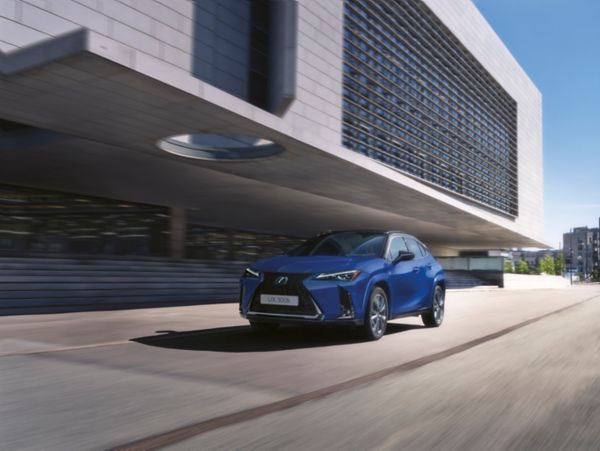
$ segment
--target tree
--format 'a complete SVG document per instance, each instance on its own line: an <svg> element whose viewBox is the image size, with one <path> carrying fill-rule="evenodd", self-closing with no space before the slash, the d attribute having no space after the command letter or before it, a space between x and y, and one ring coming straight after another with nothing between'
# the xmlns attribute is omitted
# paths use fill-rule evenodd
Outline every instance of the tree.
<svg viewBox="0 0 600 451"><path fill-rule="evenodd" d="M554 275L556 271L555 268L555 263L553 258L549 255L545 255L539 262L538 268L540 273L546 273L544 274Z"/></svg>
<svg viewBox="0 0 600 451"><path fill-rule="evenodd" d="M514 273L514 267L513 263L511 259L505 259L504 262L504 272L507 273Z"/></svg>
<svg viewBox="0 0 600 451"><path fill-rule="evenodd" d="M555 274L558 275L563 275L564 271L564 256L562 252L558 252L560 253L555 254L554 260L555 270Z"/></svg>
<svg viewBox="0 0 600 451"><path fill-rule="evenodd" d="M528 274L529 272L529 267L526 261L525 260L521 260L517 263L516 268L516 273L521 274Z"/></svg>

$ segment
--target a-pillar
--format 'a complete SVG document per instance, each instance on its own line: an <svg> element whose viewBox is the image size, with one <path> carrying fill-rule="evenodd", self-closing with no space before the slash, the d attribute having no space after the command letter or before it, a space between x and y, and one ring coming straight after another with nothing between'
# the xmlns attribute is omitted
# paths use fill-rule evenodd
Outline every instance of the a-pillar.
<svg viewBox="0 0 600 451"><path fill-rule="evenodd" d="M186 209L179 207L170 207L170 228L169 251L169 257L176 259L182 259L185 255L185 249L186 227L187 218Z"/></svg>

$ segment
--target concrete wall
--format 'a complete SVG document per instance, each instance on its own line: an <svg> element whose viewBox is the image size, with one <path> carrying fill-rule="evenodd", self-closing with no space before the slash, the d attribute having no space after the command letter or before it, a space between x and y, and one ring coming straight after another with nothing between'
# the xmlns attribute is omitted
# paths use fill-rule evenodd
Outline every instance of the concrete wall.
<svg viewBox="0 0 600 451"><path fill-rule="evenodd" d="M542 289L565 288L570 286L570 281L567 279L560 276L542 275L532 275L514 274L504 273L504 289Z"/></svg>
<svg viewBox="0 0 600 451"><path fill-rule="evenodd" d="M111 38L135 50L159 59L176 69L184 69L219 88L242 98L247 98L249 12L249 0L0 0L0 50L5 52L84 27ZM341 141L341 103L343 0L299 0L298 21L297 98L283 118L299 136L318 136L321 141L339 145Z"/></svg>
<svg viewBox="0 0 600 451"><path fill-rule="evenodd" d="M342 92L343 0L299 0L297 83L297 98L284 118L292 123L295 130L300 136L318 136L325 146L329 143L339 146L341 142Z"/></svg>
<svg viewBox="0 0 600 451"><path fill-rule="evenodd" d="M140 52L148 54L178 67L190 70L191 64L194 3L186 0L1 0L0 5L0 49L6 51L27 45L80 28L87 28L124 44Z"/></svg>

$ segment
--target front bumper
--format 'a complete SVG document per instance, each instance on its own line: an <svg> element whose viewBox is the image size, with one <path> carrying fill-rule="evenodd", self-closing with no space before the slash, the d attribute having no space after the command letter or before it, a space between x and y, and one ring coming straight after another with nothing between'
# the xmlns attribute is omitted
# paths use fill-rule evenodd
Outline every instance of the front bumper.
<svg viewBox="0 0 600 451"><path fill-rule="evenodd" d="M260 280L241 278L240 307L240 313L243 317L253 321L298 323L307 324L362 324L363 320L362 304L366 285L366 280L359 280L347 282L314 280L314 274L263 273ZM289 306L273 306L260 304L260 294L291 295L299 297L299 305L295 307ZM277 285L273 282L281 276L286 276L290 280L285 286Z"/></svg>
<svg viewBox="0 0 600 451"><path fill-rule="evenodd" d="M347 318L325 319L321 316L317 318L304 318L292 315L286 315L288 316L273 314L269 315L258 313L249 312L247 313L240 312L241 317L253 322L287 324L309 326L359 326L363 324L363 320L355 318Z"/></svg>

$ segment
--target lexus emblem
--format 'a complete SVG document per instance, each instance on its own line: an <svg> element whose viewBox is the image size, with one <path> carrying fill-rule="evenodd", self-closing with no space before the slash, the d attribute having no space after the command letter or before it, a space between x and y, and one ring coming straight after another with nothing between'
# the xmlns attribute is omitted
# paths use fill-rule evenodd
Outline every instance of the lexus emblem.
<svg viewBox="0 0 600 451"><path fill-rule="evenodd" d="M278 285L283 285L287 284L288 280L288 277L286 276L280 276L275 279L275 284Z"/></svg>

